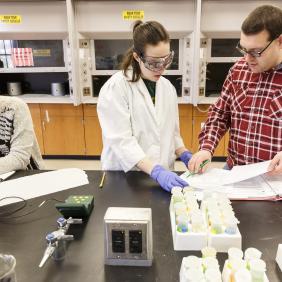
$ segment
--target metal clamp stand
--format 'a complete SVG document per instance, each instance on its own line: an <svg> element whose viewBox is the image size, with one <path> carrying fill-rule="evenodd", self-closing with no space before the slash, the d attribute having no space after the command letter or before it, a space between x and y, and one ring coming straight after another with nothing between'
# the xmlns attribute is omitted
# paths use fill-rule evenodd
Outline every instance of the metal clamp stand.
<svg viewBox="0 0 282 282"><path fill-rule="evenodd" d="M51 255L54 260L60 260L64 259L66 251L66 241L70 241L75 239L73 235L66 235L70 225L73 224L80 224L82 223L82 219L74 219L70 217L70 218L66 220L66 219L62 217L57 219L58 226L58 230L51 233L47 234L46 239L48 245L45 251L42 259L39 265L40 269L44 265L47 260L51 257Z"/></svg>

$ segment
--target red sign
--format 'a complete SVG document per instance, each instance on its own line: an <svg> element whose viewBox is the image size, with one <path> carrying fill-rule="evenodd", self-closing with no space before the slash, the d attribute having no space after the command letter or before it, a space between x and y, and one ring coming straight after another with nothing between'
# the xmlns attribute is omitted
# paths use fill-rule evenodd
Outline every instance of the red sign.
<svg viewBox="0 0 282 282"><path fill-rule="evenodd" d="M12 51L12 60L14 67L20 66L18 67L29 66L34 66L32 48L13 48Z"/></svg>

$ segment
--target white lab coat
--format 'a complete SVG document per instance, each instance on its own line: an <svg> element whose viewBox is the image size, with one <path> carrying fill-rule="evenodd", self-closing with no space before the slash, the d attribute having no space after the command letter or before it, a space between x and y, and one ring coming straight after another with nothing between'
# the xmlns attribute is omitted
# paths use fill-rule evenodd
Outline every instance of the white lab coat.
<svg viewBox="0 0 282 282"><path fill-rule="evenodd" d="M127 171L136 169L135 165L141 160L146 157L150 159L154 164L159 164L170 170L174 168L175 157L175 150L184 146L179 129L179 120L176 90L169 80L162 77L157 81L156 88L155 106L152 99L142 79L136 82L130 82L131 74L130 70L127 77L120 71L112 76L104 85L101 89L99 96L97 108L100 124L102 129L103 143L103 149L101 157L102 165L103 170L120 170Z"/></svg>

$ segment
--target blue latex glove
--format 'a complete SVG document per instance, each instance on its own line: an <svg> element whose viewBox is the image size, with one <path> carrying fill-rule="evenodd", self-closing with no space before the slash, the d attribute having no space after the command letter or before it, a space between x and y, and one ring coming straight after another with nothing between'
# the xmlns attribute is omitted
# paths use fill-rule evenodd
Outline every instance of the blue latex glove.
<svg viewBox="0 0 282 282"><path fill-rule="evenodd" d="M176 173L169 171L165 169L161 166L160 165L156 165L153 169L150 176L156 181L159 183L162 188L163 189L168 192L170 192L172 188L176 186L180 187L184 188L182 187L188 186L188 183L180 178Z"/></svg>
<svg viewBox="0 0 282 282"><path fill-rule="evenodd" d="M184 151L180 156L180 160L186 165L187 168L188 166L188 164L189 162L192 157L192 153L188 151Z"/></svg>

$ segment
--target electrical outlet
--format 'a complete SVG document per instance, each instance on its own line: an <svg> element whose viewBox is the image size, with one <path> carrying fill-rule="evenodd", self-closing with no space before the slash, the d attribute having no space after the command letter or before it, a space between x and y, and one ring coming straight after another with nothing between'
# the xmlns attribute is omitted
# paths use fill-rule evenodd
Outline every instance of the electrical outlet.
<svg viewBox="0 0 282 282"><path fill-rule="evenodd" d="M89 48L89 44L90 46L89 42L90 44L89 40L82 39L80 40L79 41L79 48Z"/></svg>
<svg viewBox="0 0 282 282"><path fill-rule="evenodd" d="M153 258L152 227L152 222L151 209L147 208L127 208L109 207L104 217L105 243L105 264L112 265L121 265L144 266L151 266Z"/></svg>

